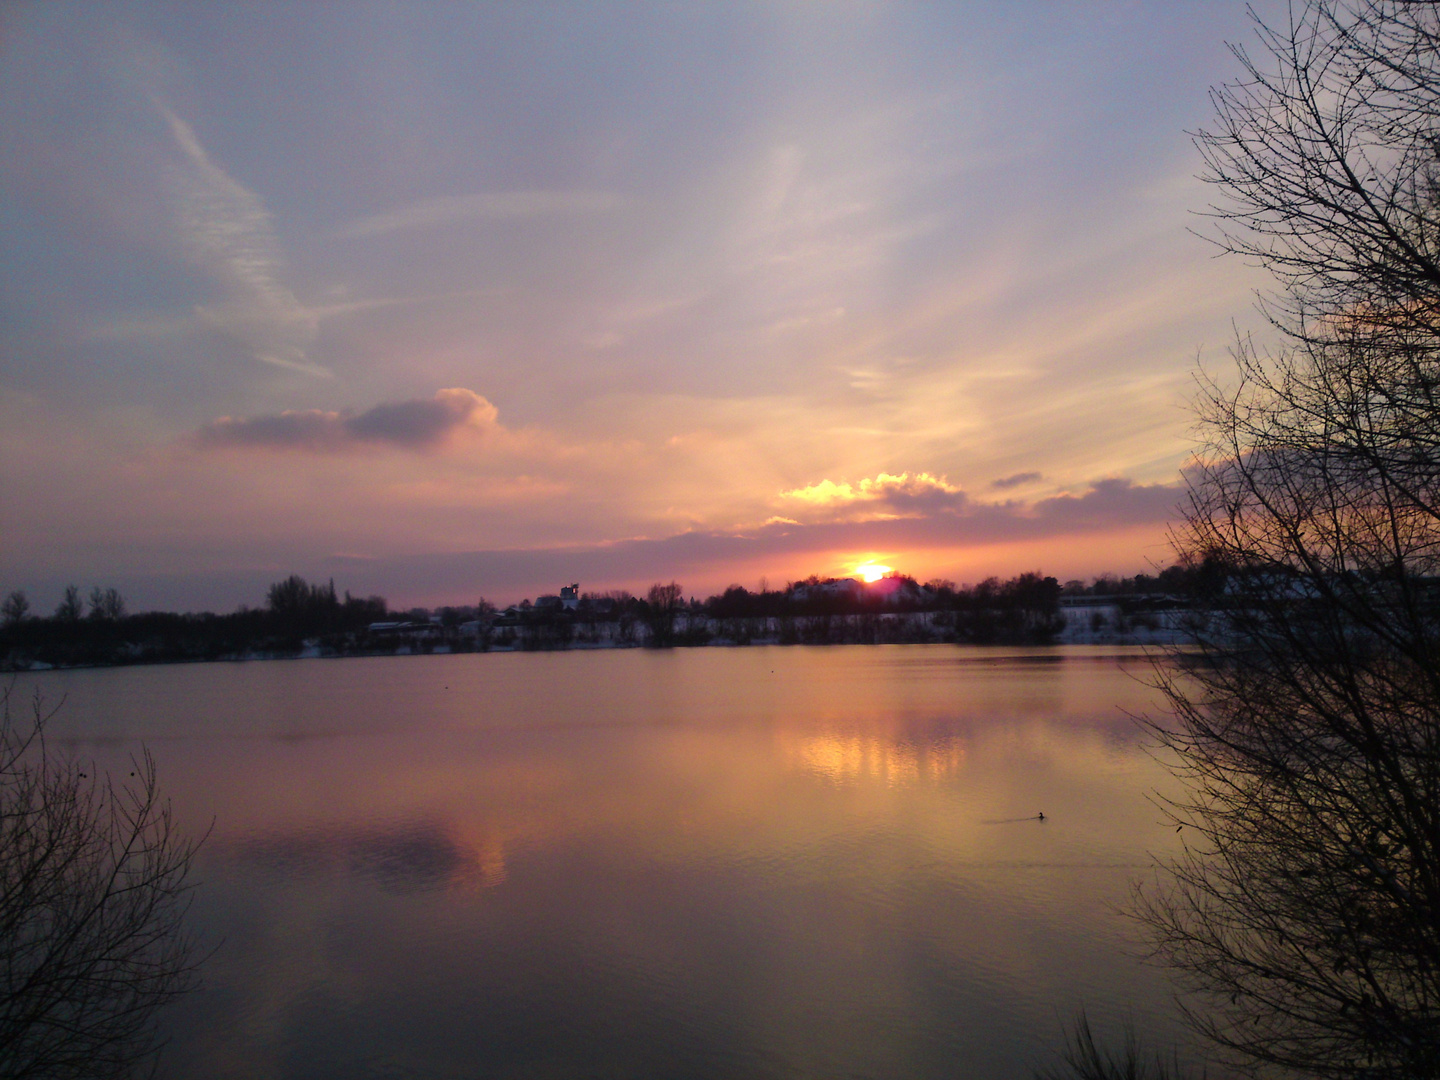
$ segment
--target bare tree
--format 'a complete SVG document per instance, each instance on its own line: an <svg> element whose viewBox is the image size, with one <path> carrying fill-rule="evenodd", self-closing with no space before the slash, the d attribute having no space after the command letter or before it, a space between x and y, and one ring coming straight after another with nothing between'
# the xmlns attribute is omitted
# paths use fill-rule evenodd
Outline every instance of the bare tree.
<svg viewBox="0 0 1440 1080"><path fill-rule="evenodd" d="M0 691L0 1076L21 1078L123 1078L143 1070L159 1050L155 1017L160 1007L194 984L193 946L181 928L189 894L186 879L195 848L177 836L168 804L159 797L154 763L148 753L134 761L129 780L117 784L52 751L43 738L47 717L36 702L28 724L12 716L10 688Z"/></svg>
<svg viewBox="0 0 1440 1080"><path fill-rule="evenodd" d="M1238 50L1246 78L1214 93L1219 126L1198 136L1212 182L1221 190L1219 242L1273 270L1280 288L1263 302L1277 345L1238 344L1236 382L1203 381L1199 409L1204 444L1187 474L1189 506L1174 539L1182 555L1224 567L1229 576L1198 629L1199 656L1181 654L1161 677L1173 714L1153 726L1190 791L1170 809L1188 844L1167 885L1146 892L1141 906L1161 953L1206 1003L1190 1012L1194 1024L1248 1072L1276 1068L1311 1077L1440 1077L1440 322L1440 4L1399 0L1313 0L1294 6L1284 27L1259 26L1259 54Z"/></svg>
<svg viewBox="0 0 1440 1080"><path fill-rule="evenodd" d="M65 622L76 622L81 618L84 610L79 588L73 584L66 587L62 599L55 612L55 619Z"/></svg>
<svg viewBox="0 0 1440 1080"><path fill-rule="evenodd" d="M91 589L89 597L90 609L89 616L92 620L107 621L117 621L125 617L126 611L124 599L117 589L96 586Z"/></svg>
<svg viewBox="0 0 1440 1080"><path fill-rule="evenodd" d="M1082 1010L1073 1023L1060 1066L1039 1071L1035 1075L1037 1080L1183 1080L1196 1074L1185 1069L1173 1053L1169 1056L1147 1052L1133 1027L1127 1026L1122 1047L1117 1053L1097 1042L1086 1013ZM1198 1080L1206 1080L1203 1071Z"/></svg>
<svg viewBox="0 0 1440 1080"><path fill-rule="evenodd" d="M1229 580L1198 632L1201 660L1178 655L1185 672L1162 677L1174 720L1156 727L1193 792L1172 809L1191 844L1174 868L1175 887L1151 894L1145 910L1163 953L1213 1006L1193 1017L1203 1032L1247 1061L1283 1065L1310 1076L1440 1077L1440 579L1440 517L1435 510L1440 468L1382 409L1334 395L1335 386L1357 379L1363 356L1313 350L1282 365L1283 377L1262 375L1245 359L1248 383L1240 392L1207 399L1213 442L1190 476L1190 510L1178 537L1184 551L1225 565ZM1350 422L1332 423L1339 406L1355 409ZM1389 468L1396 457L1407 459L1403 476Z"/></svg>
<svg viewBox="0 0 1440 1080"><path fill-rule="evenodd" d="M14 590L7 595L0 607L0 617L6 625L15 625L23 621L28 614L30 607L28 599L23 590Z"/></svg>
<svg viewBox="0 0 1440 1080"><path fill-rule="evenodd" d="M1369 330L1387 342L1395 333L1434 337L1440 312L1434 303L1440 290L1440 71L1440 18L1433 0L1309 0L1291 5L1288 23L1273 27L1256 20L1259 51L1233 46L1245 76L1212 92L1216 125L1196 135L1209 180L1221 198L1212 209L1221 247L1264 265L1281 285L1268 310L1297 343L1307 342L1311 319L1322 342L1338 329L1332 320L1339 317L1352 333Z"/></svg>
<svg viewBox="0 0 1440 1080"><path fill-rule="evenodd" d="M674 624L676 615L679 610L683 591L680 585L673 581L668 584L654 583L648 591L646 601L646 615L650 631L649 644L658 647L666 647L674 642Z"/></svg>

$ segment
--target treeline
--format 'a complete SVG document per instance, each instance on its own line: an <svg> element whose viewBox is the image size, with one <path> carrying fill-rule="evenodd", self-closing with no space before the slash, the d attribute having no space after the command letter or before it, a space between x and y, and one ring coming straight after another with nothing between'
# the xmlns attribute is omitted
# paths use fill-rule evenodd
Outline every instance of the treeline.
<svg viewBox="0 0 1440 1080"><path fill-rule="evenodd" d="M1202 559L1179 562L1153 575L1139 574L1129 578L1103 574L1089 584L1079 581L1066 581L1063 592L1067 595L1084 595L1116 598L1165 595L1183 599L1200 597L1213 598L1223 593L1227 580L1237 571L1212 553Z"/></svg>
<svg viewBox="0 0 1440 1080"><path fill-rule="evenodd" d="M1066 624L1058 605L1063 588L1055 578L1029 572L1005 581L992 578L970 587L937 580L922 585L905 575L891 575L867 586L851 579L810 578L788 584L785 589L751 591L738 584L704 600L685 599L679 584L654 584L643 599L625 591L584 594L573 607L562 606L557 596L509 607L481 632L482 647L545 649L609 645L694 646L713 644L747 644L1040 643L1054 640Z"/></svg>
<svg viewBox="0 0 1440 1080"><path fill-rule="evenodd" d="M386 601L380 597L337 596L333 581L318 586L294 575L269 587L265 608L242 607L230 614L153 612L127 615L125 601L117 590L97 587L90 592L88 608L78 588L70 586L52 617L33 616L23 591L11 592L0 605L0 669L15 670L37 666L82 666L210 660L255 655L294 655L305 649L307 641L323 641L332 649L360 645L370 624L387 616Z"/></svg>
<svg viewBox="0 0 1440 1080"><path fill-rule="evenodd" d="M1208 562L1129 578L1102 577L1087 585L1032 573L961 586L940 578L921 584L906 575L891 575L871 584L813 576L778 589L749 590L737 584L703 600L686 599L679 583L656 583L642 598L622 590L568 597L544 596L499 610L482 599L475 605L391 612L384 597L339 595L333 581L316 585L295 574L269 587L263 608L242 607L231 614L127 613L125 600L114 588L68 589L52 616L34 615L23 592L11 592L0 604L0 669L175 662L310 654L334 656L418 652L623 646L669 647L714 644L860 644L942 642L982 644L1020 644L1052 642L1066 625L1060 609L1063 595L1107 597L1137 608L1222 590L1226 572Z"/></svg>

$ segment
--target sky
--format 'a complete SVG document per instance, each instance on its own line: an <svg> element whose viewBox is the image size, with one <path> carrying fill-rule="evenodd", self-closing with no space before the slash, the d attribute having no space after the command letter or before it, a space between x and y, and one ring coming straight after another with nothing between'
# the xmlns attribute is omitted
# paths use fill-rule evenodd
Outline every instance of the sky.
<svg viewBox="0 0 1440 1080"><path fill-rule="evenodd" d="M1243 0L645 4L43 3L0 7L0 591L22 588L46 612L68 583L119 587L132 609L221 610L262 602L267 584L294 572L402 606L516 601L578 580L585 592L678 580L689 594L851 572L867 560L959 583L1035 569L1064 579L1168 566L1180 471L1195 442L1190 402L1198 364L1222 373L1235 332L1258 328L1253 296L1265 279L1206 243L1208 191L1189 134L1211 118L1208 90L1239 72L1225 44L1252 36Z"/></svg>

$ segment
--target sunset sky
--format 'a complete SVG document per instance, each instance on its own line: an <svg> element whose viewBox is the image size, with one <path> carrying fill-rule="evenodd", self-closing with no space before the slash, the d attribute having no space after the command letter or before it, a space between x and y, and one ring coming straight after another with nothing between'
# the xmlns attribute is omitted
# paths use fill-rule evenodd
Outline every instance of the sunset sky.
<svg viewBox="0 0 1440 1080"><path fill-rule="evenodd" d="M1187 403L1197 362L1222 370L1234 329L1258 328L1251 292L1265 281L1194 236L1210 199L1188 134L1209 120L1208 88L1237 74L1225 43L1250 36L1243 0L648 4L44 3L0 8L0 591L21 588L47 613L66 584L118 586L132 608L219 609L262 602L266 584L293 571L401 605L516 601L576 580L588 591L678 579L689 593L851 571L871 558L918 577L969 581L1036 568L1066 579L1166 565L1179 470L1193 442Z"/></svg>

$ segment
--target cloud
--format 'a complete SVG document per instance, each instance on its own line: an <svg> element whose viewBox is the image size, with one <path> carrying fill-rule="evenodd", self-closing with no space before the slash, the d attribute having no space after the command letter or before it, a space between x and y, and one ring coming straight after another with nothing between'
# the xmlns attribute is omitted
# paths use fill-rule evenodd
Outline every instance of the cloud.
<svg viewBox="0 0 1440 1080"><path fill-rule="evenodd" d="M961 489L952 485L944 478L926 472L891 474L882 472L873 478L865 478L853 484L847 481L836 483L826 479L809 486L781 492L780 498L794 504L818 510L848 514L857 509L868 516L911 516L936 512L954 512L966 506L968 497Z"/></svg>
<svg viewBox="0 0 1440 1080"><path fill-rule="evenodd" d="M307 352L317 336L318 318L279 279L283 260L270 215L259 196L234 179L211 159L192 127L158 99L153 104L165 120L186 164L175 174L181 189L181 229L193 257L222 279L231 295L221 303L198 305L194 312L201 322L244 345L260 362L312 375L330 376L329 370L311 360Z"/></svg>
<svg viewBox="0 0 1440 1080"><path fill-rule="evenodd" d="M629 539L609 543L426 554L346 564L348 586L361 591L412 596L444 596L459 588L480 588L489 595L515 598L553 589L555 582L575 580L639 586L657 579L677 578L691 588L722 587L741 567L764 568L770 574L819 572L840 552L959 552L1001 545L1101 537L1143 525L1159 529L1172 519L1182 488L1168 484L1142 485L1121 478L1096 482L1086 492L1030 502L969 503L959 512L922 516L829 521L806 525L778 518L747 530L693 530L662 537ZM1056 546L1055 559L1069 570L1073 543Z"/></svg>
<svg viewBox="0 0 1440 1080"><path fill-rule="evenodd" d="M345 423L351 437L363 441L379 441L408 446L421 446L435 443L460 426L490 427L495 425L498 413L495 407L486 399L466 389L454 388L439 390L434 398L379 405Z"/></svg>
<svg viewBox="0 0 1440 1080"><path fill-rule="evenodd" d="M1038 520L1074 527L1114 526L1162 522L1175 519L1184 490L1183 485L1169 484L1139 485L1128 479L1119 478L1097 481L1082 495L1061 495L1038 501L1032 510Z"/></svg>
<svg viewBox="0 0 1440 1080"><path fill-rule="evenodd" d="M790 523L812 527L897 520L912 522L904 527L917 538L933 527L938 534L962 529L967 537L983 535L991 541L1041 535L1050 529L1113 527L1166 521L1174 517L1182 489L1172 484L1141 485L1123 477L1095 481L1081 494L1066 493L1034 501L987 502L972 500L966 492L933 473L882 474L853 483L825 481L780 493L796 514L809 519L798 523L787 517L770 517L764 527ZM1008 488L1041 478L1039 472L1011 476L990 486Z"/></svg>
<svg viewBox="0 0 1440 1080"><path fill-rule="evenodd" d="M412 450L434 449L456 433L467 429L480 433L498 428L498 411L487 399L463 387L438 390L433 398L380 404L360 414L313 409L288 411L273 415L244 418L223 417L203 426L196 437L202 446L218 448L255 448L320 452L338 452L369 444L386 444Z"/></svg>
<svg viewBox="0 0 1440 1080"><path fill-rule="evenodd" d="M993 481L989 487L996 490L1008 490L1043 478L1041 473L1032 471L1019 473Z"/></svg>
<svg viewBox="0 0 1440 1080"><path fill-rule="evenodd" d="M345 418L340 413L317 410L284 411L277 415L242 418L222 417L201 428L198 437L202 445L213 447L262 447L272 449L301 449L319 451L339 449L346 444Z"/></svg>
<svg viewBox="0 0 1440 1080"><path fill-rule="evenodd" d="M746 535L763 548L777 550L828 549L850 547L985 545L1009 541L1042 539L1173 521L1183 488L1173 484L1141 485L1126 479L1108 479L1093 483L1084 493L1057 496L1032 502L983 503L964 499L963 493L955 493L953 504L940 513L864 520L831 521L797 526L776 522ZM717 542L726 543L722 534L716 534Z"/></svg>
<svg viewBox="0 0 1440 1080"><path fill-rule="evenodd" d="M122 567L106 578L135 600L131 607L188 610L256 602L269 584L291 571L322 580L329 575L356 594L378 593L404 605L469 602L477 593L509 602L579 580L589 588L643 588L655 580L679 580L698 595L765 574L773 581L837 571L876 554L906 572L964 578L962 563L981 576L1039 568L1068 577L1147 568L1140 558L1165 558L1164 534L1184 487L1111 478L1079 492L1035 501L970 502L957 513L804 523L778 519L745 528L666 528L609 542L560 539L530 540L521 532L488 540L484 522L504 517L487 498L466 509L449 535L453 546L439 550L392 528L427 519L424 504L362 503L356 507L308 484L299 484L321 534L277 539L247 531L253 516L195 494L194 503L214 524L215 554L199 561L183 548L164 548L123 536L106 539L107 550L140 560L142 568ZM279 449L295 450L296 431L336 449L350 445L330 413L320 420L291 420ZM50 547L62 549L62 560L30 573L32 595L49 595L51 607L74 573L64 568L66 538L52 532ZM273 447L274 430L233 425L217 435ZM160 508L161 522L177 502L173 497ZM1146 547L1136 551L1136 536L1143 531ZM467 487L458 493L458 502L469 503ZM415 462L428 473L431 461Z"/></svg>
<svg viewBox="0 0 1440 1080"><path fill-rule="evenodd" d="M339 230L336 235L341 238L355 239L408 229L427 228L461 222L509 220L597 212L613 208L619 201L616 196L600 191L531 191L484 192L419 200L382 213L361 218Z"/></svg>
<svg viewBox="0 0 1440 1080"><path fill-rule="evenodd" d="M823 545L842 547L865 540L871 548L882 544L924 546L988 544L1020 540L1032 540L1172 521L1182 488L1169 484L1139 485L1127 479L1108 479L1093 483L1085 493L1054 496L1031 503L1019 502L987 503L965 499L963 492L954 492L948 504L940 504L937 512L812 523L797 529L772 526L760 533L786 533L794 540L804 536L823 539Z"/></svg>

